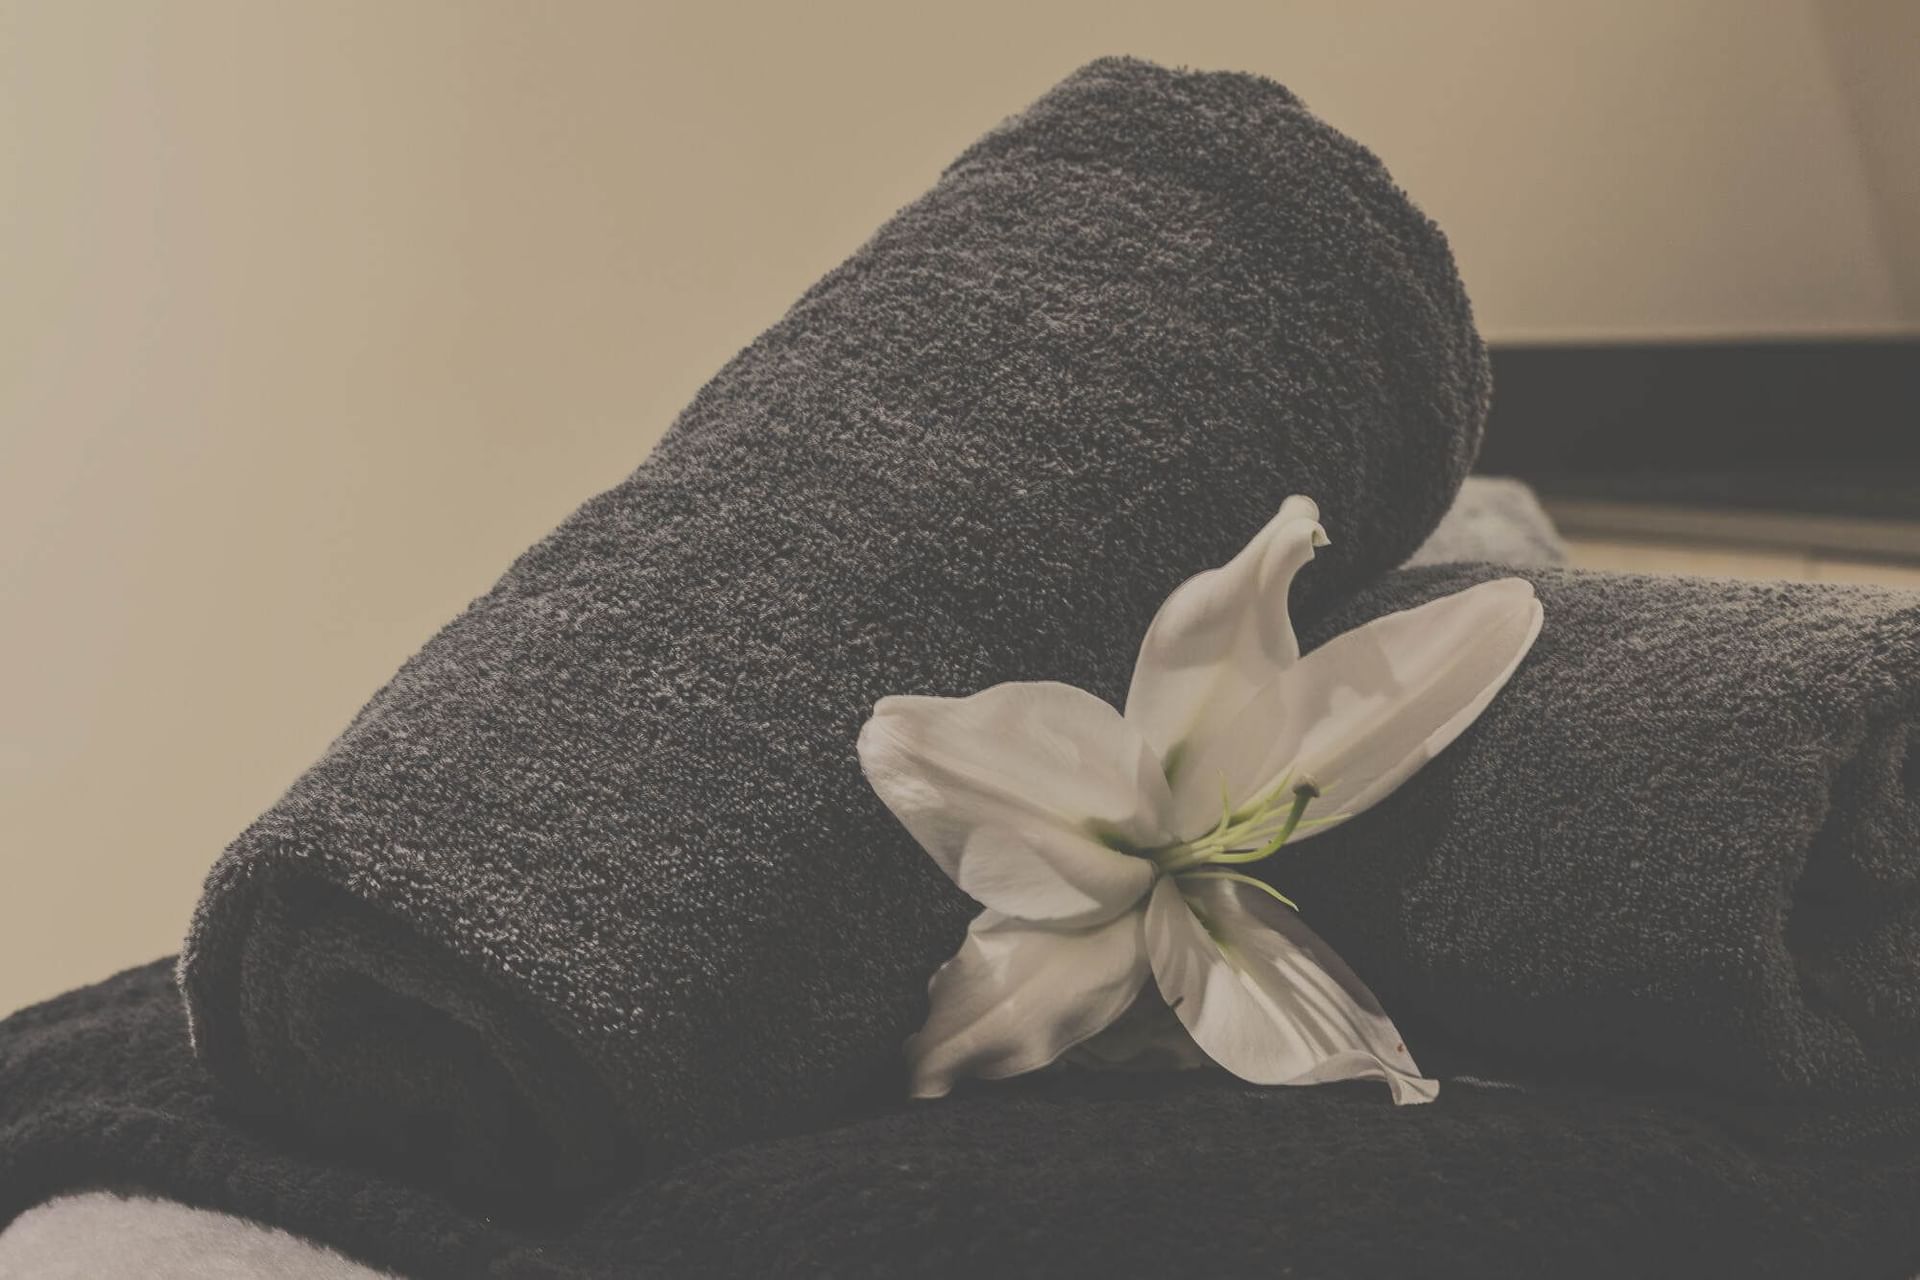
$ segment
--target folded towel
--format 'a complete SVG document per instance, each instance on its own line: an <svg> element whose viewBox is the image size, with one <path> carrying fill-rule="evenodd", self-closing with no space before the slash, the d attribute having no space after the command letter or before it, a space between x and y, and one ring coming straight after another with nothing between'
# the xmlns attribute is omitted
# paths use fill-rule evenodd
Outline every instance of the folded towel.
<svg viewBox="0 0 1920 1280"><path fill-rule="evenodd" d="M636 1152L661 1160L837 1114L850 1100L894 1092L902 1039L923 1017L926 978L956 947L971 909L871 794L855 762L855 733L878 696L967 693L1005 679L1062 679L1118 699L1147 620L1173 585L1237 551L1291 491L1321 499L1335 544L1301 576L1301 607L1311 607L1404 559L1437 522L1476 448L1488 391L1484 356L1445 242L1371 157L1269 81L1106 59L1086 67L981 141L707 385L637 473L582 508L410 661L287 795L232 845L212 871L180 969L197 1051L238 1108L289 1115L314 1139L390 1156L477 1188L590 1184Z"/></svg>
<svg viewBox="0 0 1920 1280"><path fill-rule="evenodd" d="M1262 865L1381 998L1425 1066L1501 1076L1532 1069L1627 1073L1753 1097L1855 1096L1920 1087L1920 594L1830 585L1737 582L1528 569L1548 620L1530 656L1478 723L1379 808ZM1453 566L1397 572L1313 627L1319 639L1382 613L1415 605L1508 570Z"/></svg>
<svg viewBox="0 0 1920 1280"><path fill-rule="evenodd" d="M1074 1071L982 1086L934 1103L900 1103L854 1123L706 1155L664 1176L628 1181L578 1203L568 1220L538 1227L464 1209L430 1189L325 1161L228 1121L187 1047L181 1011L164 966L156 963L0 1022L0 1224L62 1192L93 1185L136 1190L270 1224L419 1280L627 1280L783 1276L890 1277L1223 1276L1585 1278L1684 1276L1691 1280L1899 1280L1920 1271L1920 1222L1910 1209L1920 1177L1920 1125L1876 1112L1750 1106L1557 1088L1529 1091L1449 1085L1431 1106L1391 1108L1373 1086L1258 1089L1216 1072L1121 1077Z"/></svg>

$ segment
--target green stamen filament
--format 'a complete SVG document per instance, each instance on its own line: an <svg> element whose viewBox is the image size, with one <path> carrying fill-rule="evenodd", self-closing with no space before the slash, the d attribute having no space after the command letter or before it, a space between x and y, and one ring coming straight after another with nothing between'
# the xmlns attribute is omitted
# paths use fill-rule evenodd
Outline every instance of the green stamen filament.
<svg viewBox="0 0 1920 1280"><path fill-rule="evenodd" d="M1295 832L1299 826L1307 806L1319 793L1309 785L1304 785L1296 790L1293 804L1280 830L1268 843L1254 851L1229 852L1216 855L1211 861L1221 863L1248 863L1262 860L1278 851Z"/></svg>
<svg viewBox="0 0 1920 1280"><path fill-rule="evenodd" d="M1303 827L1318 827L1337 820L1337 816L1305 821L1305 808L1322 793L1312 781L1304 781L1292 787L1292 803L1283 813L1274 803L1288 790L1291 774L1268 791L1235 810L1223 781L1221 817L1216 827L1200 838L1148 851L1163 873L1178 874L1206 864L1242 864L1260 861L1274 854Z"/></svg>
<svg viewBox="0 0 1920 1280"><path fill-rule="evenodd" d="M1183 873L1176 878L1183 880L1198 879L1214 879L1227 880L1248 885L1266 893L1296 912L1300 909L1295 902L1272 886L1254 877L1233 871L1203 870Z"/></svg>

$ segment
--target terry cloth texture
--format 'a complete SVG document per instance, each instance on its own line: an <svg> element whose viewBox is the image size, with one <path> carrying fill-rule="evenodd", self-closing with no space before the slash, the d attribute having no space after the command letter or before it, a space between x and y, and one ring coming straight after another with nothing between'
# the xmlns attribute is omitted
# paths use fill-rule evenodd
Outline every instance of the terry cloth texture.
<svg viewBox="0 0 1920 1280"><path fill-rule="evenodd" d="M1490 562L1511 566L1558 566L1567 563L1566 545L1532 489L1520 480L1502 477L1470 476L1463 484L1439 526L1406 563L1411 566L1457 562Z"/></svg>
<svg viewBox="0 0 1920 1280"><path fill-rule="evenodd" d="M953 951L973 910L872 795L855 759L856 730L882 694L965 694L1007 679L1061 679L1118 699L1149 618L1175 584L1237 551L1293 491L1321 501L1334 545L1301 577L1298 600L1310 609L1405 559L1437 523L1476 450L1489 391L1485 358L1445 241L1368 152L1315 118L1283 87L1249 75L1176 72L1125 59L1087 66L984 138L705 387L638 471L582 508L405 665L286 796L230 846L211 873L180 968L198 1053L238 1108L288 1116L319 1141L390 1155L475 1188L588 1186L637 1153L656 1165L744 1138L818 1122L898 1087L901 1039L923 1018L926 976Z"/></svg>
<svg viewBox="0 0 1920 1280"><path fill-rule="evenodd" d="M1068 1071L970 1089L934 1103L900 1103L858 1121L706 1155L664 1175L620 1184L574 1204L565 1220L540 1228L466 1211L422 1187L304 1156L223 1119L210 1081L188 1050L180 1005L162 961L0 1022L0 1223L60 1192L103 1184L254 1219L338 1248L362 1262L421 1278L593 1278L1063 1276L1475 1277L1906 1280L1920 1268L1920 1221L1911 1212L1920 1143L1911 1112L1810 1110L1560 1088L1526 1091L1448 1085L1430 1106L1392 1108L1376 1085L1257 1089L1211 1071L1142 1077Z"/></svg>
<svg viewBox="0 0 1920 1280"><path fill-rule="evenodd" d="M24 1017L0 1034L0 1062L12 1062L16 1075L0 1077L0 1086L26 1079L16 1114L0 1116L0 1153L17 1140L48 1153L40 1167L32 1156L0 1154L0 1167L19 1182L0 1181L0 1197L22 1202L44 1169L58 1170L76 1186L127 1184L159 1194L203 1195L209 1176L217 1187L234 1181L278 1188L271 1195L237 1200L214 1192L206 1201L276 1218L288 1213L319 1235L348 1241L381 1257L417 1258L422 1250L394 1237L415 1220L459 1219L459 1212L423 1193L398 1191L377 1179L348 1177L300 1155L298 1146L270 1157L261 1143L224 1123L206 1106L206 1080L184 1060L177 1019L168 1017L163 994L141 1016L144 1029L127 1042L144 1044L151 1057L114 1050L119 1069L69 1077L58 1061L68 1051L92 1056L100 1047L87 1028L99 1030L100 1002L79 1001L49 1022ZM376 1274L318 1244L217 1208L191 1208L172 1200L84 1191L59 1191L0 1230L0 1280L16 1275L44 1280L136 1274L151 1280L267 1275L363 1280ZM1561 555L1557 536L1525 489L1515 482L1470 476L1420 554L1444 560L1485 556L1519 563L1531 555ZM177 1168L161 1157L145 1161L138 1179L110 1135L86 1133L87 1123L115 1130L142 1107L169 1117L160 1151L182 1152ZM334 1204L336 1191L359 1182L365 1200L384 1205L364 1232L313 1207ZM28 1117L42 1105L65 1110L65 1120L86 1120L53 1133ZM8 1058L12 1030L25 1045L29 1028L37 1028L32 1054ZM36 1090L62 1078L75 1087L54 1101ZM569 1228L549 1227L553 1251L571 1248ZM519 1245L485 1266L508 1270ZM910 1238L898 1241L903 1250L927 1247ZM183 1153L207 1152L214 1167ZM409 1198L426 1207L404 1209ZM434 1241L439 1231L421 1226Z"/></svg>
<svg viewBox="0 0 1920 1280"><path fill-rule="evenodd" d="M1920 1087L1920 594L1859 587L1726 581L1529 569L1547 618L1534 649L1481 719L1378 809L1261 866L1383 1000L1426 1068L1497 1076L1576 1073L1615 1080L1630 1072L1670 1085L1759 1099L1903 1096ZM1396 572L1313 626L1309 641L1508 572L1491 566L1442 566Z"/></svg>

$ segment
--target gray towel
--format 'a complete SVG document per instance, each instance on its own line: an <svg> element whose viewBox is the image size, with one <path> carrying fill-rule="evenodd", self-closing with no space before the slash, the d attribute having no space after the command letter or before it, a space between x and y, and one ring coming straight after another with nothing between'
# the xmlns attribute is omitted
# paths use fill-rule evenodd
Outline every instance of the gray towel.
<svg viewBox="0 0 1920 1280"><path fill-rule="evenodd" d="M583 507L414 657L289 792L229 848L212 871L180 968L197 1051L236 1108L290 1118L312 1139L391 1158L473 1188L570 1188L638 1157L662 1162L738 1138L806 1125L897 1092L901 1040L923 1017L927 976L957 945L972 910L871 794L856 764L855 734L877 697L892 693L965 694L1006 679L1062 679L1118 700L1147 621L1172 586L1235 552L1293 491L1319 498L1334 542L1297 585L1308 610L1406 558L1434 526L1476 450L1489 388L1483 351L1444 239L1371 157L1270 81L1106 59L1084 68L978 143L704 388L639 471Z"/></svg>
<svg viewBox="0 0 1920 1280"><path fill-rule="evenodd" d="M162 961L0 1020L0 1225L54 1195L88 1187L147 1193L279 1227L420 1280L691 1280L1137 1277L1500 1280L1895 1280L1920 1274L1920 1125L1915 1106L1825 1108L1570 1086L1520 1090L1448 1085L1431 1106L1391 1107L1375 1084L1262 1089L1217 1072L1119 1073L1064 1071L965 1086L946 1100L896 1104L850 1122L708 1154L659 1177L626 1180L535 1223L452 1204L435 1189L279 1144L223 1114L185 1044L180 1008ZM91 1279L144 1273L82 1268L66 1273ZM6 1234L0 1230L0 1276L8 1276ZM225 1275L206 1257L197 1276ZM235 1275L280 1275L258 1265Z"/></svg>
<svg viewBox="0 0 1920 1280"><path fill-rule="evenodd" d="M1920 1086L1920 594L1855 587L1664 578L1530 568L1547 620L1532 653L1478 723L1381 807L1262 866L1373 988L1428 1067L1501 1077L1574 1074L1696 1088L1718 1096L1835 1101ZM1509 571L1488 566L1443 566L1396 573L1314 627L1318 637Z"/></svg>

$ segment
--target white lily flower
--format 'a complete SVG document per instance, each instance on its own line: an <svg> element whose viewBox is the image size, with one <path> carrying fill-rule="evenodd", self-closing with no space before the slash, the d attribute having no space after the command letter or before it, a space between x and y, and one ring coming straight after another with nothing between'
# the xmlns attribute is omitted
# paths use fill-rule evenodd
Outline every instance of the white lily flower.
<svg viewBox="0 0 1920 1280"><path fill-rule="evenodd" d="M1230 563L1184 582L1159 609L1141 646L1124 714L1091 694L1059 682L1009 682L963 698L901 696L882 698L858 739L861 763L875 791L952 880L985 907L958 953L932 977L928 1023L907 1042L914 1096L940 1097L961 1077L1002 1078L1042 1068L1106 1030L1136 1005L1150 976L1193 1045L1238 1077L1267 1085L1368 1078L1387 1082L1397 1103L1435 1097L1376 998L1273 888L1236 869L1357 815L1381 800L1468 727L1506 682L1539 633L1543 611L1524 579L1502 579L1372 621L1301 657L1286 603L1295 574L1327 540L1313 501L1296 495ZM1129 1018L1112 1038L1172 1050L1149 1018Z"/></svg>

